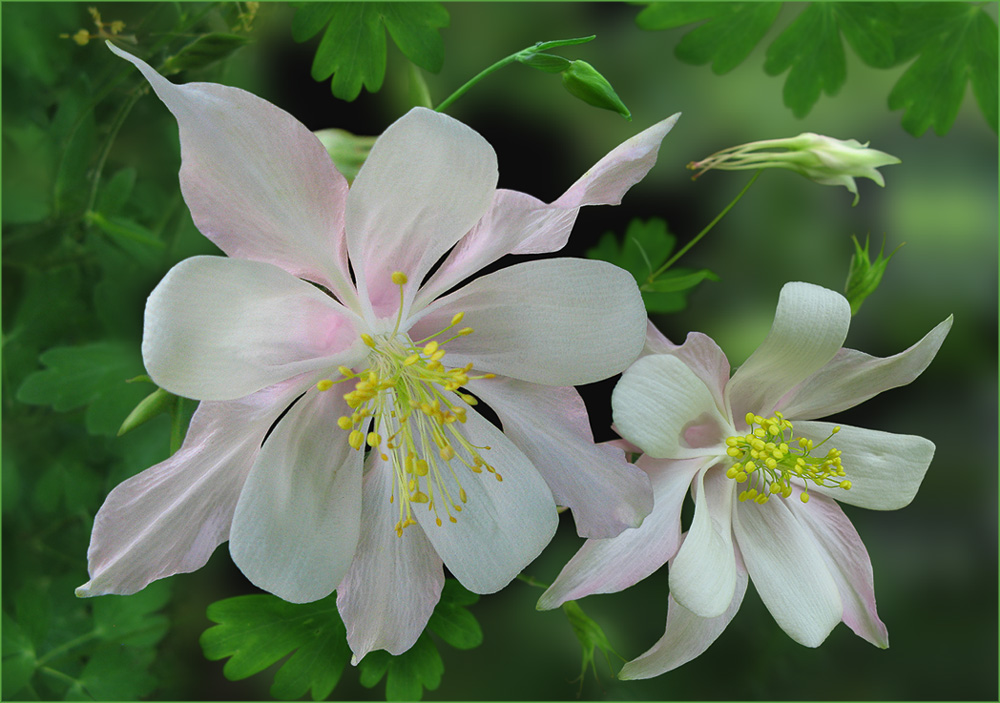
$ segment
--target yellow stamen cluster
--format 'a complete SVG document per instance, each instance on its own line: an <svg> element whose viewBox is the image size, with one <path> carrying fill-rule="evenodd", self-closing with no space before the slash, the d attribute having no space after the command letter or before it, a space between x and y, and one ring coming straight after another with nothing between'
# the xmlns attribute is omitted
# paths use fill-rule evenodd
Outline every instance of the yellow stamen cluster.
<svg viewBox="0 0 1000 703"><path fill-rule="evenodd" d="M808 485L811 480L817 486L838 487L848 491L851 487L851 481L841 478L847 475L841 464L841 450L831 448L824 457L811 456L812 450L824 443L840 430L839 426L833 428L831 435L817 444L806 438L794 439L793 424L778 411L768 419L748 412L745 419L751 431L744 436L733 436L726 439L727 454L737 460L726 472L727 477L748 486L737 495L741 502L752 500L760 505L766 503L773 494L785 499L792 494L791 479L800 478L804 486L799 498L804 504L809 500Z"/></svg>
<svg viewBox="0 0 1000 703"><path fill-rule="evenodd" d="M362 333L361 339L371 350L368 357L369 366L360 372L341 366L339 380L323 380L316 384L319 391L327 391L338 383L352 379L355 387L343 396L353 413L338 418L338 427L349 432L348 442L353 449L360 450L367 446L383 461L391 464L395 478L391 501L395 502L398 493L400 518L394 529L402 537L403 529L416 523L412 515L412 503L426 503L435 514L436 525L443 525L437 508L441 506L452 524L468 498L452 463L462 464L477 475L485 470L502 482L502 477L479 453L491 448L472 445L456 427L466 422L466 407L453 401L455 397L469 407L478 403L473 396L459 390L471 380L493 378L494 374L469 375L474 364L448 369L441 363L445 353L443 345L457 337L471 335L473 328L463 327L442 342L433 339L458 326L465 314L457 313L445 329L416 343L398 331L400 319L391 334L374 336ZM402 289L408 278L401 272L394 272L391 280ZM459 491L455 495L445 481L446 472L450 472Z"/></svg>

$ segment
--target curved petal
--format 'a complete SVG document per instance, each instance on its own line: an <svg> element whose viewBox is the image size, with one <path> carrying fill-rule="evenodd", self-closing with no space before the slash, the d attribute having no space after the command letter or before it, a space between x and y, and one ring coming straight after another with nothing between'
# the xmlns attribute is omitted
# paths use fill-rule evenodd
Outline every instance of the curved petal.
<svg viewBox="0 0 1000 703"><path fill-rule="evenodd" d="M479 451L482 459L495 468L502 480L485 470L475 475L460 462L474 460L456 441L452 443L458 456L450 462L452 470L440 470L440 483L433 483L442 516L448 499L440 495L441 484L450 496L457 497L464 488L467 499L453 524L444 518L441 525L435 524L436 512L415 506L414 517L447 567L466 588L477 593L492 593L502 588L542 551L554 535L558 520L555 503L545 482L526 458L500 431L473 410L469 410L467 421L456 428L471 445L490 448ZM417 452L425 458L437 454L437 446Z"/></svg>
<svg viewBox="0 0 1000 703"><path fill-rule="evenodd" d="M730 378L730 366L727 358L719 346L709 336L696 332L691 332L687 336L683 344L675 348L670 353L682 360L704 383L711 393L723 417L727 414L725 402L725 389Z"/></svg>
<svg viewBox="0 0 1000 703"><path fill-rule="evenodd" d="M842 617L843 609L836 583L809 532L803 531L783 499L776 498L762 505L750 501L738 504L733 512L733 529L748 572L765 605L780 627L796 642L809 647L819 647Z"/></svg>
<svg viewBox="0 0 1000 703"><path fill-rule="evenodd" d="M499 377L491 380L471 381L467 387L494 410L501 421L505 435L521 450L546 481L558 505L568 506L572 510L579 536L591 538L615 537L628 527L637 527L653 508L653 496L647 475L640 469L625 460L624 451L612 446L595 444L585 406L578 392L571 387L551 387Z"/></svg>
<svg viewBox="0 0 1000 703"><path fill-rule="evenodd" d="M780 398L831 360L842 345L847 333L851 317L850 306L845 298L839 294L815 285L799 282L784 284L781 291L773 323L767 337L760 346L734 374L727 387L727 397L733 416L739 420L747 411L768 416Z"/></svg>
<svg viewBox="0 0 1000 703"><path fill-rule="evenodd" d="M713 618L723 614L732 602L737 580L736 560L731 521L733 512L734 483L720 470L703 469L697 476L695 483L695 511L691 526L671 565L669 579L671 594L684 607L699 617Z"/></svg>
<svg viewBox="0 0 1000 703"><path fill-rule="evenodd" d="M813 496L807 505L800 502L797 489L785 503L801 527L810 533L837 586L843 608L842 620L859 636L883 649L888 647L887 628L878 617L874 591L873 572L869 555L856 530L835 501L824 496Z"/></svg>
<svg viewBox="0 0 1000 703"><path fill-rule="evenodd" d="M230 542L232 559L248 579L258 587L292 603L312 602L329 595L346 573L353 558L360 530L362 453L349 448L346 432L336 427L338 417L351 411L342 397L313 388L290 409L267 438L244 484L234 513Z"/></svg>
<svg viewBox="0 0 1000 703"><path fill-rule="evenodd" d="M394 527L399 518L397 506L389 502L392 491L392 472L380 462L369 459L370 468L364 475L362 490L362 528L354 559L347 574L337 587L337 606L347 630L347 639L356 663L371 651L381 648L396 656L411 648L425 627L440 597L444 582L442 563L419 526L410 526L398 537Z"/></svg>
<svg viewBox="0 0 1000 703"><path fill-rule="evenodd" d="M298 374L360 360L366 353L355 326L359 319L320 290L270 264L222 257L198 256L184 260L171 269L148 297L145 313L142 349L145 365L154 382L175 394L203 400L227 400L238 398Z"/></svg>
<svg viewBox="0 0 1000 703"><path fill-rule="evenodd" d="M949 316L918 342L899 354L884 358L875 357L850 349L840 349L832 360L793 389L777 405L786 416L806 420L828 416L859 404L886 390L908 384L920 375L934 358L952 325L953 318Z"/></svg>
<svg viewBox="0 0 1000 703"><path fill-rule="evenodd" d="M193 415L182 447L170 458L119 484L109 495L96 515L88 554L90 581L76 590L78 596L137 593L152 581L175 574L194 571L205 564L218 545L227 540L240 491L266 434L273 422L308 384L308 379L295 378L236 401L201 403Z"/></svg>
<svg viewBox="0 0 1000 703"><path fill-rule="evenodd" d="M808 490L824 494L841 502L875 510L895 510L906 506L913 500L936 450L934 443L920 436L895 434L840 424L840 430L828 443L842 452L842 464L852 484L850 490L810 486ZM827 422L796 422L794 427L795 433L818 442L828 437L835 425Z"/></svg>
<svg viewBox="0 0 1000 703"><path fill-rule="evenodd" d="M543 385L566 386L595 382L621 372L640 353L645 332L646 313L634 279L626 271L602 261L563 258L524 262L477 279L426 308L410 333L411 339L432 334L447 326L455 314L464 312L463 323L476 331L447 343L449 365L458 367L472 361L477 369Z"/></svg>
<svg viewBox="0 0 1000 703"><path fill-rule="evenodd" d="M674 556L680 543L681 531L681 509L693 477L703 466L705 460L689 460L685 461L659 460L644 456L635 464L649 475L654 495L654 509L638 528L626 530L612 539L589 539L563 568L554 582L539 599L537 607L543 610L555 608L567 601L578 599L591 594L618 592L635 584L652 574Z"/></svg>
<svg viewBox="0 0 1000 703"><path fill-rule="evenodd" d="M405 287L410 300L431 267L483 216L492 201L498 177L496 155L491 146L476 132L451 117L422 108L414 108L394 123L379 137L353 183L347 196L346 217L347 244L362 299L370 299L375 316L381 318L395 314L399 304L399 288L391 282L391 274L398 270L406 274L409 280Z"/></svg>
<svg viewBox="0 0 1000 703"><path fill-rule="evenodd" d="M676 122L678 113L631 138L616 148L590 169L554 203L547 204L527 194L503 189L497 190L490 208L476 226L461 239L442 265L419 292L417 306L428 303L436 297L490 263L509 253L520 254L548 253L565 247L580 208L589 205L617 205L628 190L645 176L655 163L660 143Z"/></svg>
<svg viewBox="0 0 1000 703"><path fill-rule="evenodd" d="M725 446L713 447L689 447L685 441L685 429L704 424L719 427L720 441L722 436L736 432L725 432L730 424L720 413L712 394L705 384L685 363L675 356L665 354L642 357L626 370L613 391L611 400L614 422L622 436L653 457L681 459L725 454Z"/></svg>
<svg viewBox="0 0 1000 703"><path fill-rule="evenodd" d="M742 562L738 560L736 585L731 602L725 612L713 618L700 617L680 605L672 596L668 597L668 611L664 635L650 650L624 665L618 675L619 679L628 680L652 678L677 668L701 655L722 633L739 610L747 588L748 576Z"/></svg>
<svg viewBox="0 0 1000 703"><path fill-rule="evenodd" d="M296 276L323 284L351 307L356 296L348 273L344 235L344 209L349 186L318 139L300 122L281 109L245 91L211 83L192 83L178 87L160 76L149 65L108 42L109 49L137 67L179 123L182 161L180 176L182 192L199 230L230 256L275 264Z"/></svg>

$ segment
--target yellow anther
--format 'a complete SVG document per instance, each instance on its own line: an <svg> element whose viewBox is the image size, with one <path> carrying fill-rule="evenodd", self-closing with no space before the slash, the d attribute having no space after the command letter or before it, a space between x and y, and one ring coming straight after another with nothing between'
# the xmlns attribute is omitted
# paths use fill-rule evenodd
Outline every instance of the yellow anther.
<svg viewBox="0 0 1000 703"><path fill-rule="evenodd" d="M417 362L420 358L420 354L413 354L404 359L403 364L405 366L410 366Z"/></svg>
<svg viewBox="0 0 1000 703"><path fill-rule="evenodd" d="M440 449L440 457L446 461L449 461L455 457L455 451L450 445L446 445Z"/></svg>
<svg viewBox="0 0 1000 703"><path fill-rule="evenodd" d="M353 427L354 423L350 417L342 416L338 418L337 425L343 430L349 430Z"/></svg>
<svg viewBox="0 0 1000 703"><path fill-rule="evenodd" d="M349 378L354 376L353 371L349 368L342 365L338 367L338 372L342 375Z"/></svg>
<svg viewBox="0 0 1000 703"><path fill-rule="evenodd" d="M465 327L457 332L457 336L468 336L474 332L473 328L469 327Z"/></svg>
<svg viewBox="0 0 1000 703"><path fill-rule="evenodd" d="M368 433L367 438L367 442L369 446L373 447L378 446L381 442L381 437L378 433L373 431Z"/></svg>
<svg viewBox="0 0 1000 703"><path fill-rule="evenodd" d="M850 490L852 483L850 480L845 480L840 483L840 488L844 489L845 490Z"/></svg>
<svg viewBox="0 0 1000 703"><path fill-rule="evenodd" d="M432 341L423 347L423 354L427 356L433 355L437 350L439 345L438 345L437 341Z"/></svg>
<svg viewBox="0 0 1000 703"><path fill-rule="evenodd" d="M804 492L800 494L800 499L802 503L808 503L809 499L809 494Z"/></svg>
<svg viewBox="0 0 1000 703"><path fill-rule="evenodd" d="M459 312L454 315L449 326L449 327L457 325L464 317L464 312Z"/></svg>
<svg viewBox="0 0 1000 703"><path fill-rule="evenodd" d="M438 361L445 356L445 350L441 349L436 350L431 356L431 361Z"/></svg>
<svg viewBox="0 0 1000 703"><path fill-rule="evenodd" d="M391 274L391 279L392 283L396 285L404 285L408 282L408 278L402 271L397 271Z"/></svg>
<svg viewBox="0 0 1000 703"><path fill-rule="evenodd" d="M428 503L429 499L427 495L421 491L417 491L410 496L411 502L420 503Z"/></svg>
<svg viewBox="0 0 1000 703"><path fill-rule="evenodd" d="M365 434L358 430L354 430L349 434L348 442L351 447L358 450L363 446L365 439Z"/></svg>
<svg viewBox="0 0 1000 703"><path fill-rule="evenodd" d="M362 333L360 336L361 340L368 346L371 348L375 348L375 341L370 335L366 333Z"/></svg>
<svg viewBox="0 0 1000 703"><path fill-rule="evenodd" d="M429 466L426 460L418 459L414 465L414 469L415 473L419 476L426 476L429 471Z"/></svg>
<svg viewBox="0 0 1000 703"><path fill-rule="evenodd" d="M316 385L317 389L321 392L329 390L334 384L333 380L327 379L319 381Z"/></svg>

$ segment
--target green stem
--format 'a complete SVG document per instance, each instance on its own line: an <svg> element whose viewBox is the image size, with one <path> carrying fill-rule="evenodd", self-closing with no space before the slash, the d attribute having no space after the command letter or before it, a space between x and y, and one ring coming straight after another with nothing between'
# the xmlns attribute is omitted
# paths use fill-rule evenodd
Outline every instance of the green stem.
<svg viewBox="0 0 1000 703"><path fill-rule="evenodd" d="M509 64L515 62L523 50L514 53L488 67L472 78L459 88L443 101L434 110L441 113L472 87L481 80L490 74Z"/></svg>
<svg viewBox="0 0 1000 703"><path fill-rule="evenodd" d="M518 574L517 577L520 580L531 586L546 589L549 587L548 584L541 582L530 576L523 574Z"/></svg>
<svg viewBox="0 0 1000 703"><path fill-rule="evenodd" d="M98 636L97 630L93 630L87 633L56 647L49 651L37 660L36 666L41 669L46 663L79 646L84 644Z"/></svg>
<svg viewBox="0 0 1000 703"><path fill-rule="evenodd" d="M651 284L682 256L689 250L715 226L743 196L760 175L761 171L759 169L740 192L707 226L673 256L669 259L655 272L650 275L645 284L639 289L642 289Z"/></svg>

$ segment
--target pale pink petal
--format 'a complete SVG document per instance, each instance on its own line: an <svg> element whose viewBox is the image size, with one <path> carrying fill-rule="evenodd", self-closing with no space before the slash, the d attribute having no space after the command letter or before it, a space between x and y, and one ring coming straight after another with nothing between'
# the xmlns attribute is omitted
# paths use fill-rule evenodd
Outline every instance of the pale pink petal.
<svg viewBox="0 0 1000 703"><path fill-rule="evenodd" d="M814 495L806 505L798 499L800 492L796 489L786 504L801 527L810 532L837 586L843 607L842 619L856 634L873 644L883 649L888 647L888 636L886 627L878 617L875 600L872 565L867 551L856 530L835 501L820 495Z"/></svg>
<svg viewBox="0 0 1000 703"><path fill-rule="evenodd" d="M653 457L678 459L725 454L724 438L731 432L728 420L722 415L710 389L681 359L669 354L643 356L627 369L613 391L611 401L615 425L622 436ZM696 426L711 428L716 440L711 446L691 446L687 441L686 431Z"/></svg>
<svg viewBox="0 0 1000 703"><path fill-rule="evenodd" d="M319 140L300 122L281 109L245 91L211 83L190 83L178 87L160 76L149 65L108 42L109 49L137 67L179 123L182 162L180 176L182 193L199 230L230 256L275 264L292 274L324 285L348 305L354 305L355 293L348 273L344 235L344 210L348 187Z"/></svg>
<svg viewBox="0 0 1000 703"><path fill-rule="evenodd" d="M847 333L851 315L848 301L839 294L812 284L794 282L785 284L781 291L773 324L766 339L742 366L736 371L727 388L727 396L733 415L738 423L747 412L768 416L780 398L831 360L842 345Z"/></svg>
<svg viewBox="0 0 1000 703"><path fill-rule="evenodd" d="M655 162L660 143L676 122L678 114L651 127L620 145L589 170L565 193L553 203L547 204L527 194L508 190L497 190L490 208L476 226L463 237L438 270L420 291L416 305L427 304L436 297L492 262L509 253L520 254L548 253L565 247L580 208L589 205L618 205L624 194L647 174Z"/></svg>
<svg viewBox="0 0 1000 703"><path fill-rule="evenodd" d="M842 617L843 609L837 586L823 556L808 532L803 531L783 499L773 498L763 505L750 501L738 504L733 512L733 529L748 572L763 602L780 627L796 642L809 647L819 647Z"/></svg>
<svg viewBox="0 0 1000 703"><path fill-rule="evenodd" d="M652 678L677 668L701 655L722 633L739 610L747 587L748 577L742 562L738 559L736 585L731 602L725 612L715 617L706 618L696 615L679 604L672 596L668 596L668 611L664 635L650 650L624 665L618 675L619 679L630 680Z"/></svg>
<svg viewBox="0 0 1000 703"><path fill-rule="evenodd" d="M360 361L368 350L359 339L356 316L320 290L271 264L223 257L199 256L184 260L170 270L150 295L146 305L142 350L146 369L157 384L177 395L204 400L232 400L301 373Z"/></svg>
<svg viewBox="0 0 1000 703"><path fill-rule="evenodd" d="M923 437L890 433L845 425L840 425L841 429L825 446L841 450L842 465L852 485L849 490L808 485L808 491L822 493L842 502L873 510L894 510L907 506L916 494L933 457L936 445ZM807 437L817 442L828 438L835 424L826 422L804 422L794 422L794 430L797 436ZM816 454L824 455L817 449Z"/></svg>
<svg viewBox="0 0 1000 703"><path fill-rule="evenodd" d="M398 501L390 504L393 473L373 455L369 459L370 470L365 473L362 489L362 528L354 560L347 574L337 587L337 606L347 630L347 639L356 663L371 651L382 648L395 656L401 654L411 647L424 629L439 599L444 582L442 563L418 524L407 527L399 537L394 528L399 519Z"/></svg>
<svg viewBox="0 0 1000 703"><path fill-rule="evenodd" d="M451 117L422 108L414 108L394 123L379 137L353 183L347 196L346 215L347 244L361 296L370 300L375 317L382 318L396 314L400 298L399 287L391 282L392 273L400 270L409 278L406 288L410 300L431 267L483 216L492 201L498 176L495 151L479 134Z"/></svg>
<svg viewBox="0 0 1000 703"><path fill-rule="evenodd" d="M669 353L677 349L679 345L673 343L655 326L651 320L647 320L647 327L646 340L642 355Z"/></svg>
<svg viewBox="0 0 1000 703"><path fill-rule="evenodd" d="M502 480L485 470L477 474L468 469L461 460L473 463L473 457L456 440L451 442L458 456L450 462L451 469L440 467L440 483L432 482L436 510L430 509L432 504L413 504L413 515L452 574L468 589L477 593L492 593L502 588L539 554L552 538L558 523L556 507L549 489L534 467L514 445L495 427L470 408L466 422L448 425L464 436L470 445L490 448L478 450L482 459L493 467ZM434 444L418 452L421 456L432 459L438 448ZM459 499L462 488L468 499L463 504ZM452 504L461 505L461 512L453 510ZM451 499L441 493L442 483ZM423 491L431 495L424 482ZM449 521L449 512L457 521Z"/></svg>
<svg viewBox="0 0 1000 703"><path fill-rule="evenodd" d="M135 593L153 581L175 574L194 571L203 566L218 545L227 540L239 493L266 434L275 420L308 385L309 379L295 378L236 401L201 403L193 415L182 447L170 458L119 484L109 495L96 515L88 553L90 581L76 590L79 596Z"/></svg>
<svg viewBox="0 0 1000 703"><path fill-rule="evenodd" d="M728 416L729 412L725 404L725 389L730 377L730 367L727 357L711 338L699 332L691 332L687 336L683 344L674 348L670 353L682 360L705 384L711 393L722 415ZM651 344L647 334L647 347Z"/></svg>
<svg viewBox="0 0 1000 703"><path fill-rule="evenodd" d="M681 510L692 479L705 462L699 459L682 461L660 460L643 455L636 464L649 475L654 493L654 509L638 528L626 530L613 539L589 539L563 568L557 578L538 601L538 609L553 609L570 600L575 600L591 594L618 592L637 583L653 573L673 557L680 543L681 529Z"/></svg>
<svg viewBox="0 0 1000 703"><path fill-rule="evenodd" d="M643 471L625 460L624 451L611 446L595 445L585 405L578 392L573 387L553 387L499 377L469 383L467 388L492 408L500 419L505 434L536 467L549 486L557 504L571 508L579 536L591 538L613 537L630 527L637 527L653 507L653 497L648 478Z"/></svg>
<svg viewBox="0 0 1000 703"><path fill-rule="evenodd" d="M346 433L336 426L338 416L351 412L345 401L334 392L320 392L313 387L299 400L278 423L263 445L242 489L234 514L230 542L230 552L234 562L251 582L287 601L295 603L311 602L329 595L346 573L353 559L360 529L362 453L349 447Z"/></svg>
<svg viewBox="0 0 1000 703"><path fill-rule="evenodd" d="M446 343L446 364L458 368L471 361L477 369L543 385L564 386L595 382L620 372L637 357L644 341L646 314L634 279L626 271L602 261L560 258L523 262L475 280L425 309L409 334L414 340L439 331L448 325L456 313L465 313L460 326L470 326L475 332Z"/></svg>
<svg viewBox="0 0 1000 703"><path fill-rule="evenodd" d="M680 604L700 617L713 618L723 614L732 602L737 580L736 560L731 520L734 495L734 482L726 477L720 467L704 469L697 474L694 485L695 511L691 526L671 565L669 577L671 594Z"/></svg>
<svg viewBox="0 0 1000 703"><path fill-rule="evenodd" d="M850 349L840 349L832 360L793 389L777 404L787 417L806 420L828 416L859 404L886 390L908 384L921 374L934 358L952 325L953 318L949 317L933 329L921 340L903 352L886 358L875 357Z"/></svg>

